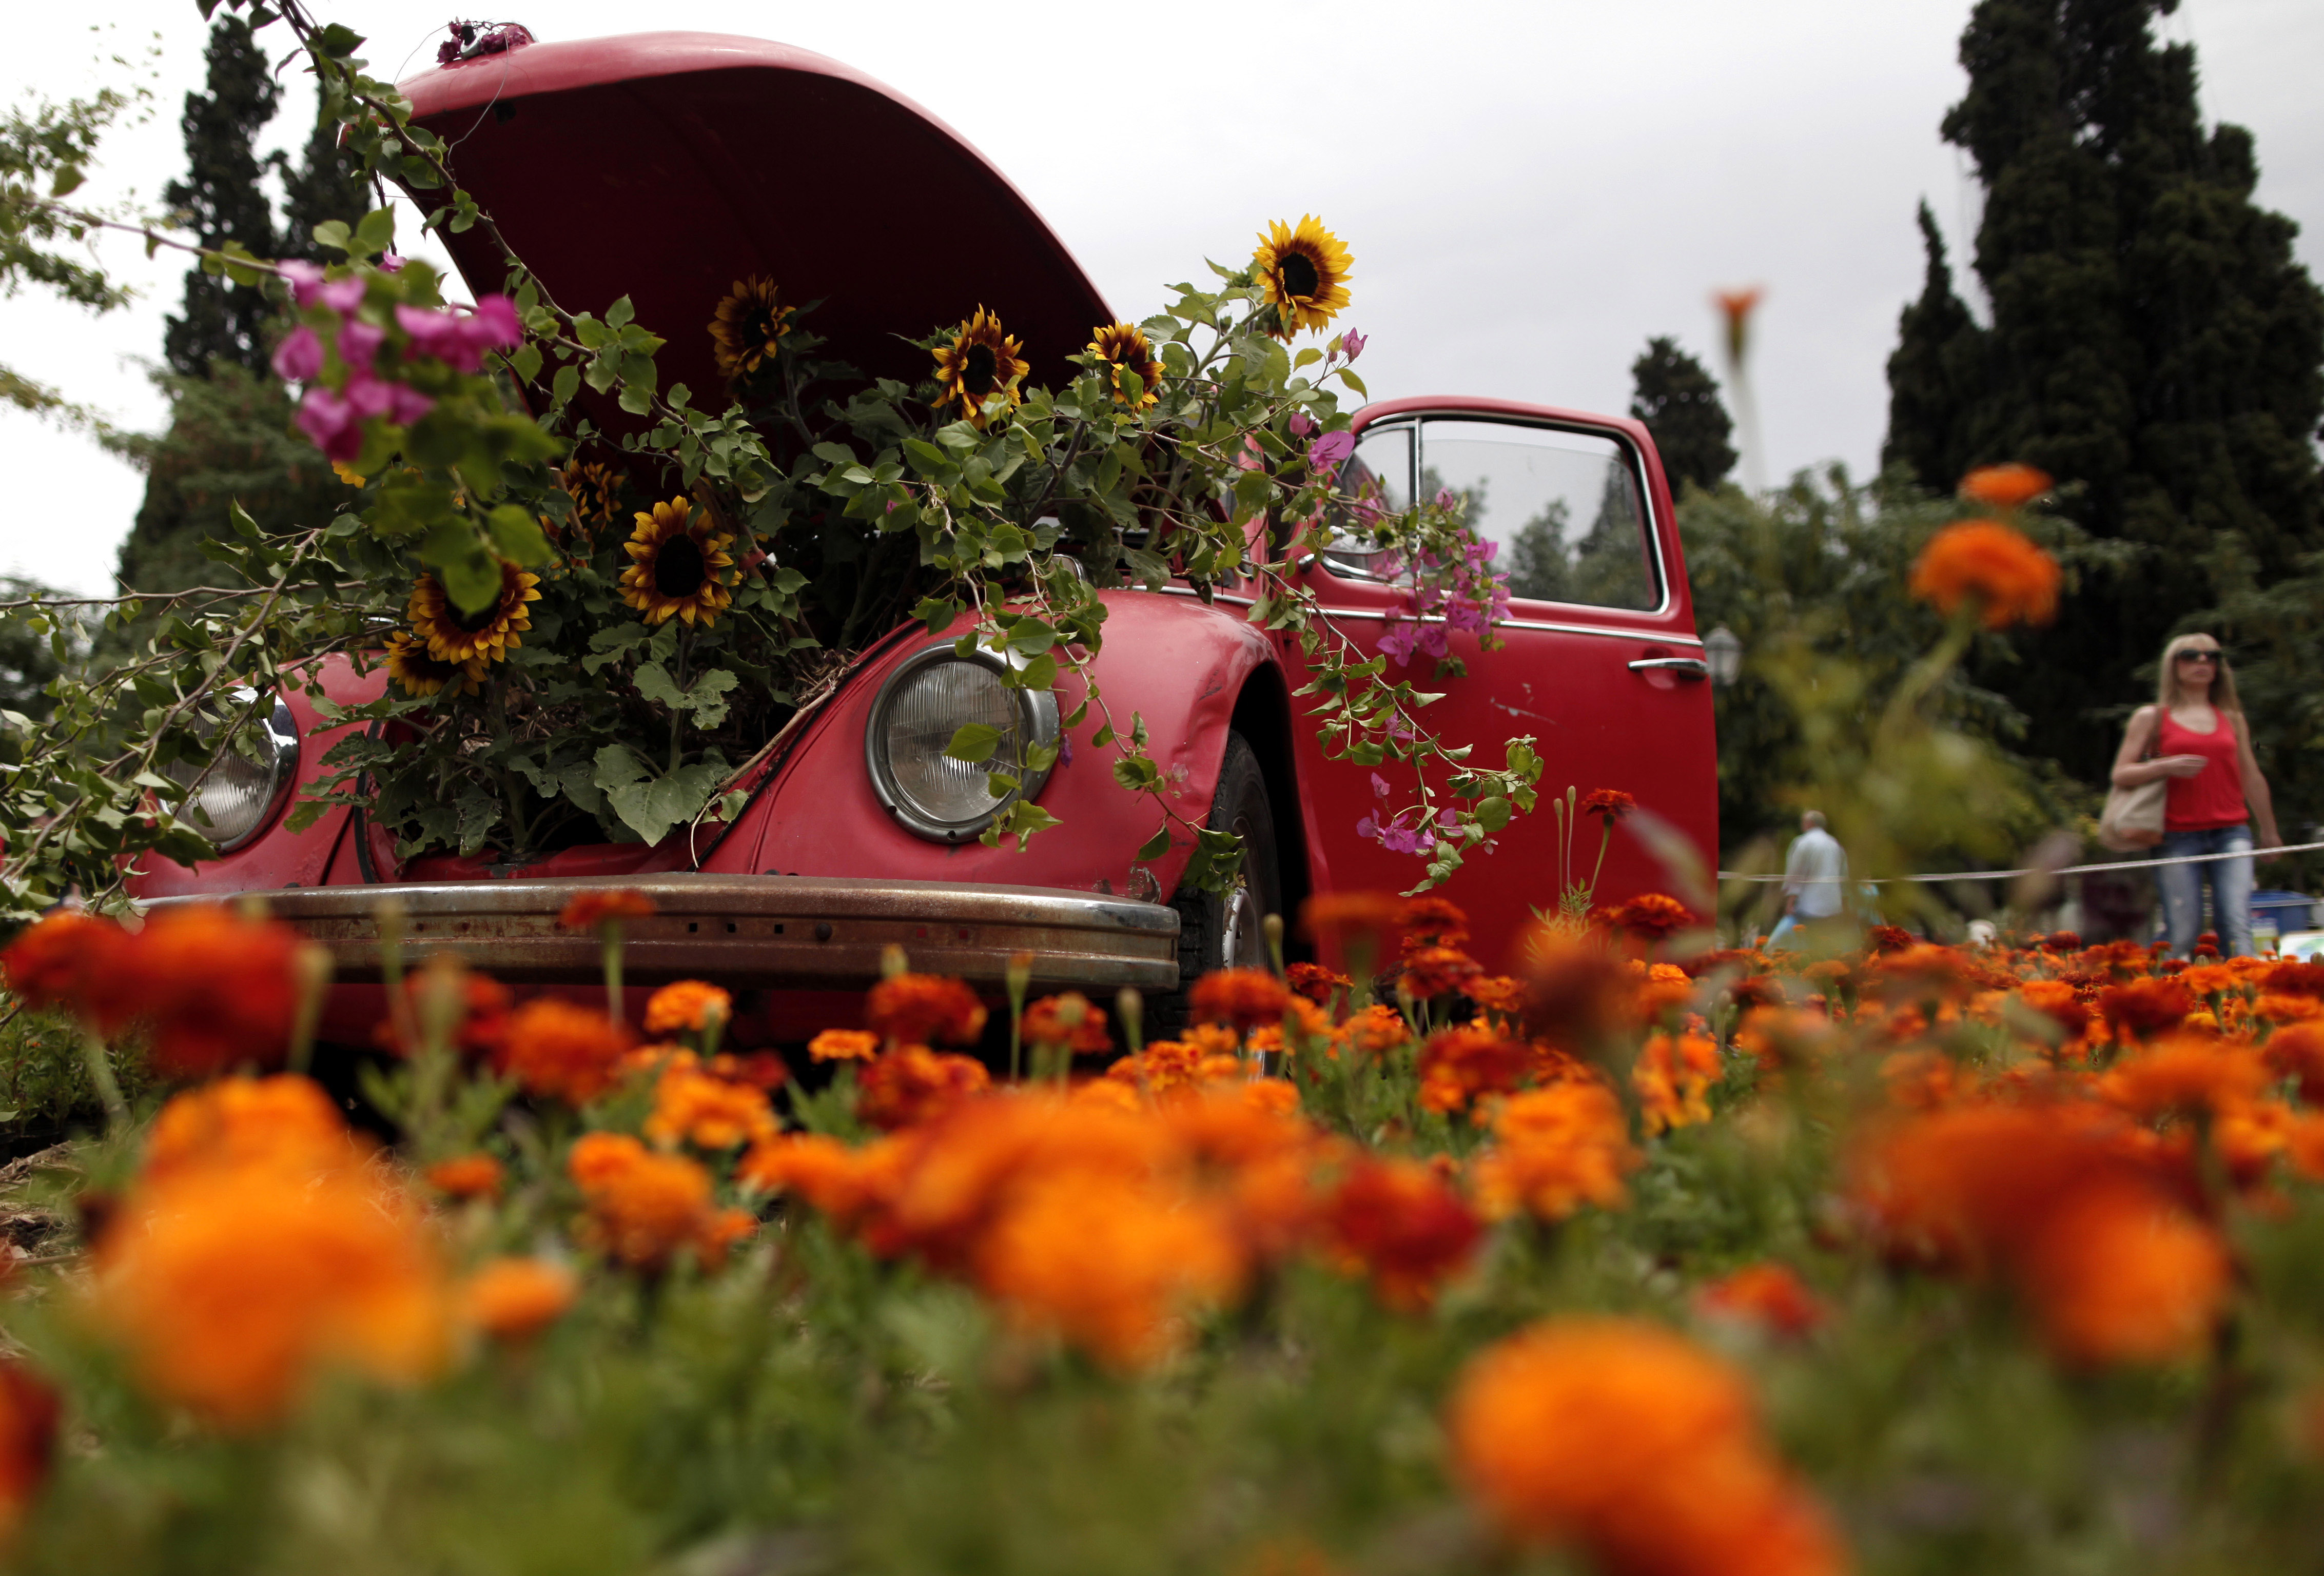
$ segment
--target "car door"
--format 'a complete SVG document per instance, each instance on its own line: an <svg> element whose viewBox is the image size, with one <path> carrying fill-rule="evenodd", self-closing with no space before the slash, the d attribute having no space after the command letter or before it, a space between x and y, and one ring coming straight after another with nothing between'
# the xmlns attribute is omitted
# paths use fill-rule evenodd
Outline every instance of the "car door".
<svg viewBox="0 0 2324 1576"><path fill-rule="evenodd" d="M1420 714L1449 743L1473 745L1479 764L1499 765L1508 739L1530 734L1545 763L1538 811L1512 820L1489 853L1473 853L1443 891L1471 915L1477 956L1498 966L1535 908L1557 901L1559 826L1547 801L1568 788L1620 789L1691 839L1708 866L1716 851L1716 751L1711 699L1666 484L1645 429L1637 423L1494 401L1406 401L1370 406L1359 419L1356 454L1342 485L1374 488L1388 509L1443 492L1464 502L1468 521L1494 548L1513 594L1497 651L1453 631L1450 647L1468 673L1438 683L1429 657L1388 669L1444 696ZM1373 767L1325 760L1313 724L1297 729L1317 889L1406 889L1422 878L1423 861L1386 848L1357 829L1377 807ZM1325 550L1305 572L1330 623L1366 653L1409 613L1411 596L1359 553ZM1600 904L1678 884L1632 831L1618 831L1596 892ZM1595 822L1572 834L1573 873L1587 880L1599 853ZM1413 768L1379 767L1397 805L1412 802Z"/></svg>

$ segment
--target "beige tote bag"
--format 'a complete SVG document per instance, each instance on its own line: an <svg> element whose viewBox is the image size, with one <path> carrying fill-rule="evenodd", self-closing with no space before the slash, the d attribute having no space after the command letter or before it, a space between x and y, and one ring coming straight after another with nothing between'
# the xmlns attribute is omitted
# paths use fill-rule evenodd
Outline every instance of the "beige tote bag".
<svg viewBox="0 0 2324 1576"><path fill-rule="evenodd" d="M2098 841L2108 848L2121 853L2152 849L2163 840L2169 778L2164 778L2134 788L2111 788L2099 820Z"/></svg>

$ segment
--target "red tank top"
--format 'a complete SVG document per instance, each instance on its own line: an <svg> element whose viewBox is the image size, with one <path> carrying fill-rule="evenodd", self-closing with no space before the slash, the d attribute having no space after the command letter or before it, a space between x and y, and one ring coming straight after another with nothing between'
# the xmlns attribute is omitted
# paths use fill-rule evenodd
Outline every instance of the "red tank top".
<svg viewBox="0 0 2324 1576"><path fill-rule="evenodd" d="M2215 727L2209 733L2195 732L2178 723L2168 711L2158 708L2160 726L2153 751L2158 756L2193 754L2205 758L2204 769L2195 777L2168 779L2164 823L2166 831L2206 830L2245 824L2249 815L2241 787L2236 735L2232 718L2215 709Z"/></svg>

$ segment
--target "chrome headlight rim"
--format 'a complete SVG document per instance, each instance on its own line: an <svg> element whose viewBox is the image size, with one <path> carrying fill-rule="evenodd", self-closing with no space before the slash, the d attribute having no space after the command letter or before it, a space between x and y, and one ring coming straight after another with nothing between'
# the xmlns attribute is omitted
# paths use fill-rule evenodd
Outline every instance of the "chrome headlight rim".
<svg viewBox="0 0 2324 1576"><path fill-rule="evenodd" d="M1022 772L1019 786L971 818L949 822L929 815L898 786L887 752L886 738L889 713L903 686L927 668L946 662L972 662L1005 679L1011 662L981 647L964 658L949 639L923 647L898 664L882 683L872 704L865 728L864 751L867 771L876 797L901 827L931 842L953 844L975 838L1003 817L1016 802L1038 798L1053 770L1052 767ZM1061 733L1056 693L1010 688L1004 691L1015 703L1019 735L1028 747L1056 746Z"/></svg>
<svg viewBox="0 0 2324 1576"><path fill-rule="evenodd" d="M261 799L261 808L246 828L222 838L195 816L195 803L189 798L180 801L176 816L212 842L212 846L220 856L245 847L274 825L296 783L300 758L300 741L295 719L285 698L277 694L272 707L252 720L259 757L269 775ZM246 705L258 697L258 691L244 687L231 693L235 705Z"/></svg>

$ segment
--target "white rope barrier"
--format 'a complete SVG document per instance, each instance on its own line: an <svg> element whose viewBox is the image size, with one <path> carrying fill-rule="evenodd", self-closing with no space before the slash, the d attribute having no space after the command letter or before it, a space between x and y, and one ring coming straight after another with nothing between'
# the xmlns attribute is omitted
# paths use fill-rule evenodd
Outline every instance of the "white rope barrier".
<svg viewBox="0 0 2324 1576"><path fill-rule="evenodd" d="M2324 849L2324 841L2233 853L2175 856L2134 861L2105 862L2057 868L2033 867L1995 871L1977 871L1914 874L1885 878L1848 879L1846 885L1878 885L1903 882L1932 883L1975 880L2010 880L2030 875L2060 876L2145 868L2238 858L2259 858ZM1720 871L1718 880L1778 884L1791 879L1782 874L1752 874Z"/></svg>

